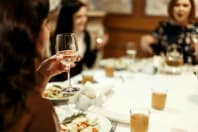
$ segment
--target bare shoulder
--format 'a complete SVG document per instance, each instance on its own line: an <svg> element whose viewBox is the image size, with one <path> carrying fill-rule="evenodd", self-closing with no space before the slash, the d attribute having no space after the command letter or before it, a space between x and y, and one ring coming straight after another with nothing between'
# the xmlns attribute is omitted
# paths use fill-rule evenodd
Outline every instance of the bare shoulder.
<svg viewBox="0 0 198 132"><path fill-rule="evenodd" d="M51 102L43 98L42 97L40 93L36 91L32 91L31 93L30 91L27 97L26 104L29 110L34 113L35 112L49 111L52 112L53 110L53 106Z"/></svg>

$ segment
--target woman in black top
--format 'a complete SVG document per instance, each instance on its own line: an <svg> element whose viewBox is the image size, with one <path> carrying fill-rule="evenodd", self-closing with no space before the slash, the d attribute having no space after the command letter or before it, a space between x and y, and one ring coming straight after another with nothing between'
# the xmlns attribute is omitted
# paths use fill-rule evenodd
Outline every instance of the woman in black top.
<svg viewBox="0 0 198 132"><path fill-rule="evenodd" d="M197 44L192 44L192 40L191 35L194 34L198 34L198 23L194 23L195 13L195 5L193 0L172 0L169 2L168 9L168 13L170 18L171 19L167 21L163 21L159 23L152 36L146 36L144 37L144 41L148 41L142 45L142 49L148 53L153 54L155 54L166 53L166 52L168 45L177 44L175 45L180 45L184 60L185 63L189 63L196 64L197 62L197 55L198 49L196 45Z"/></svg>
<svg viewBox="0 0 198 132"><path fill-rule="evenodd" d="M55 52L55 48L54 50L55 44L55 38L57 34L64 33L70 33L72 32L76 34L77 42L78 42L79 54L81 58L81 59L78 63L77 61L75 68L71 68L71 76L73 76L82 72L83 68L84 65L90 68L93 66L96 60L97 55L97 51L100 50L106 45L107 41L107 37L105 38L104 39L102 43L94 45L96 47L92 48L91 43L91 38L90 33L86 30L86 26L88 17L88 5L79 1L75 0L69 0L71 1L66 0L65 3L64 1L60 10L60 14L59 14L56 28L55 32L52 38L51 45L51 51L53 55ZM52 79L52 81L64 81L66 78L66 74L62 74L57 76Z"/></svg>
<svg viewBox="0 0 198 132"><path fill-rule="evenodd" d="M183 58L185 63L190 63L195 64L195 51L193 45L191 44L192 42L191 34L193 33L197 34L196 30L198 30L198 24L194 24L184 27L186 26L182 26L174 24L175 23L171 21L168 21L164 22L160 22L157 28L153 33L153 36L158 40L157 43L159 45L156 45L156 43L154 43L150 46L153 48L154 54L166 53L166 52L168 45L176 44L181 46L181 51L183 54Z"/></svg>

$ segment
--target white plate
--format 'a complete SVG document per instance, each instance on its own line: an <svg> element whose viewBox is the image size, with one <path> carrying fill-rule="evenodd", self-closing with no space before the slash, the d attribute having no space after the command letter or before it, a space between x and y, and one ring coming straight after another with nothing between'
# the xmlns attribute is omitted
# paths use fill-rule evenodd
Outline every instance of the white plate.
<svg viewBox="0 0 198 132"><path fill-rule="evenodd" d="M96 116L99 120L98 124L99 126L99 132L109 132L112 126L110 121L105 117L100 115L97 115L93 113L87 113L90 115Z"/></svg>
<svg viewBox="0 0 198 132"><path fill-rule="evenodd" d="M49 100L53 102L53 103L66 102L67 102L70 97L59 98L55 98L43 97L44 98Z"/></svg>
<svg viewBox="0 0 198 132"><path fill-rule="evenodd" d="M55 110L60 121L61 122L67 117L69 117L75 113L79 112L79 110L75 108L75 105L66 105L64 106L57 106L56 105ZM110 121L105 117L100 115L94 114L96 113L86 112L86 116L94 118L97 118L98 121L97 122L99 130L99 132L109 132L111 128L111 126L112 126Z"/></svg>
<svg viewBox="0 0 198 132"><path fill-rule="evenodd" d="M53 102L54 103L67 102L71 97L76 96L79 92L80 90L79 91L75 91L75 93L73 92L72 91L71 95L65 97L57 98L53 97L55 98L51 98L49 97L43 96L43 98L45 98ZM67 83L65 82L50 82L52 83L48 83L45 90L44 89L44 93L46 89L47 90L51 88L52 86L57 85L63 87L67 87ZM80 89L80 87L78 88Z"/></svg>

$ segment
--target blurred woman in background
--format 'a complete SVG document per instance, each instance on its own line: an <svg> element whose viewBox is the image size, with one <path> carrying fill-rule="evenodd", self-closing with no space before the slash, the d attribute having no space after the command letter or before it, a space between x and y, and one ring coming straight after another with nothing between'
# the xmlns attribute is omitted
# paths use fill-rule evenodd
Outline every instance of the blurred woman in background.
<svg viewBox="0 0 198 132"><path fill-rule="evenodd" d="M91 38L90 34L87 30L86 28L88 17L88 5L77 0L67 0L63 1L59 16L58 17L56 29L53 37L52 38L51 47L51 51L53 55L55 52L55 41L54 41L57 34L64 33L71 33L71 32L76 34L76 36L78 44L79 53L81 60L76 64L75 68L71 68L71 76L73 76L82 72L83 68L84 65L88 67L89 68L93 67L97 57L97 52L103 49L103 48L107 43L108 39L108 35L104 36L102 41L97 43L97 41L95 44L93 49L92 50ZM61 74L63 75L59 75L52 79L55 81L64 81L66 78L65 74Z"/></svg>
<svg viewBox="0 0 198 132"><path fill-rule="evenodd" d="M0 131L3 132L59 132L59 125L54 111L53 106L50 101L42 98L41 94L50 78L55 75L68 70L61 62L64 58L60 56L52 56L44 60L45 56L45 45L49 40L49 32L47 20L48 12L49 8L49 4L48 0L1 0L0 3L0 87Z"/></svg>
<svg viewBox="0 0 198 132"><path fill-rule="evenodd" d="M142 47L143 51L144 51L151 55L153 54L157 54L166 53L166 52L168 45L170 45L175 44L180 46L183 54L184 63L189 63L194 64L198 63L198 47L193 40L198 39L197 37L193 39L192 36L195 35L195 37L198 33L198 23L195 23L195 4L193 0L170 0L167 10L168 10L169 20L160 22L158 26L153 33L153 35L147 35L142 37Z"/></svg>

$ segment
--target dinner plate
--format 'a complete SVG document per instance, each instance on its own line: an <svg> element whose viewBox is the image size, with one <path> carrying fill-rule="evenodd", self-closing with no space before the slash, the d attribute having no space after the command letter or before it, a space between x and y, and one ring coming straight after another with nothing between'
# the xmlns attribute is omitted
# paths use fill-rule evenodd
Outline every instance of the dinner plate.
<svg viewBox="0 0 198 132"><path fill-rule="evenodd" d="M49 100L53 102L54 103L63 102L67 102L69 98L70 97L59 98L55 98L43 97L44 98Z"/></svg>
<svg viewBox="0 0 198 132"><path fill-rule="evenodd" d="M78 89L77 87L77 90L69 92L70 91L63 92L65 91L62 91L63 88L67 86L68 85L64 82L50 82L52 83L48 83L44 91L43 92L43 98L50 100L51 102L56 104L59 103L64 103L68 101L69 99L75 97L73 96L77 96L80 90L80 86ZM51 90L54 89L54 91L58 91L57 94L54 94L50 96L50 94L52 94Z"/></svg>
<svg viewBox="0 0 198 132"><path fill-rule="evenodd" d="M111 123L106 117L99 115L96 114L91 112L84 112L87 118L89 118L89 120L93 120L97 119L97 127L99 131L100 132L109 132L112 126ZM68 106L63 106L55 107L55 110L60 121L63 122L64 119L69 117L79 112L79 111L81 112L83 111L81 111L74 107L76 106L72 105L74 106L70 105L66 105Z"/></svg>
<svg viewBox="0 0 198 132"><path fill-rule="evenodd" d="M88 115L92 115L97 117L99 120L98 124L99 126L99 132L109 132L111 128L112 124L111 126L111 123L106 117L94 114L95 113L88 113Z"/></svg>

